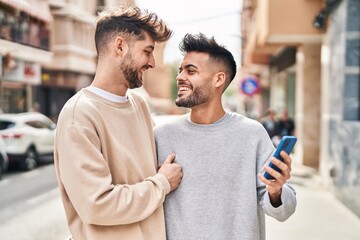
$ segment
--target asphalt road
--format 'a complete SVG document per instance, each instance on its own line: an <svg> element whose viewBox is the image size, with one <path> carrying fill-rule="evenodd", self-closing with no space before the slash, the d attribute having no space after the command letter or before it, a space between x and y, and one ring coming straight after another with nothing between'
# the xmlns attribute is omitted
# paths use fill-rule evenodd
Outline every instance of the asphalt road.
<svg viewBox="0 0 360 240"><path fill-rule="evenodd" d="M51 163L40 166L33 170L28 172L22 172L18 170L12 170L5 174L3 180L0 181L0 240L36 240L40 239L53 240L63 240L68 234L66 220L60 199L55 174L54 165Z"/></svg>
<svg viewBox="0 0 360 240"><path fill-rule="evenodd" d="M5 221L22 212L32 208L41 202L39 198L42 194L46 193L53 189L57 188L57 185L54 168L53 164L45 164L31 171L26 172L22 172L18 170L11 170L5 174L3 180L0 181L0 224Z"/></svg>

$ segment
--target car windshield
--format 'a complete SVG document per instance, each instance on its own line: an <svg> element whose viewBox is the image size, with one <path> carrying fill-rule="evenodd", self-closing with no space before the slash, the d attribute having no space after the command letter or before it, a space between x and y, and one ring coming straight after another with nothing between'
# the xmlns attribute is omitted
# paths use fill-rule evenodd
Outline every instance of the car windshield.
<svg viewBox="0 0 360 240"><path fill-rule="evenodd" d="M14 127L15 125L15 123L11 121L8 121L0 120L0 130L8 129Z"/></svg>

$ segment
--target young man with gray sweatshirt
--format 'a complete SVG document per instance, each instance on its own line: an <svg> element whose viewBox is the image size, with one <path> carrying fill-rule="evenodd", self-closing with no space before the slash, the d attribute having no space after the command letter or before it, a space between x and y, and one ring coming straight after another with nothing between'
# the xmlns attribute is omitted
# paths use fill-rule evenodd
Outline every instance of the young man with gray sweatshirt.
<svg viewBox="0 0 360 240"><path fill-rule="evenodd" d="M182 164L183 174L182 183L179 188L168 195L164 203L167 240L261 240L265 239L265 214L275 218L280 221L285 221L294 213L296 205L296 198L295 191L287 181L290 177L291 167L291 158L284 152L280 153L285 162L272 157L275 149L264 127L258 122L233 112L226 112L223 107L221 99L222 95L236 74L236 64L232 55L226 48L217 44L214 38L208 38L201 33L196 35L186 34L180 45L180 49L184 54L177 78L178 91L177 106L191 108L191 112L174 120L155 127L155 135L158 161L164 159L171 152L176 154L175 162ZM276 180L268 180L263 177L264 170L274 176ZM280 174L268 166L270 161L282 170Z"/></svg>

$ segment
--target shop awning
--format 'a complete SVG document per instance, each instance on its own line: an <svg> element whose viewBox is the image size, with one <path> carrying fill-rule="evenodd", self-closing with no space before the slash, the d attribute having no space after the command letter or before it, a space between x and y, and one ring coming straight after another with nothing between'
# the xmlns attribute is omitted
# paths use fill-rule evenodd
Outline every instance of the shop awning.
<svg viewBox="0 0 360 240"><path fill-rule="evenodd" d="M33 17L41 20L47 22L51 22L53 19L48 2L49 1L43 0L0 0L0 2L13 8L24 12Z"/></svg>

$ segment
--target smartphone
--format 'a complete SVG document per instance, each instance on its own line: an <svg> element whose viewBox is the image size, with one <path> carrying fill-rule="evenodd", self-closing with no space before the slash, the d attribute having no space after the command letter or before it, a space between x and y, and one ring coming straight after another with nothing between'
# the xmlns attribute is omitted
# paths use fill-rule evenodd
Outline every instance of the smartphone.
<svg viewBox="0 0 360 240"><path fill-rule="evenodd" d="M283 136L277 148L275 154L274 152L274 157L284 162L284 159L280 156L280 152L283 151L290 155L291 152L297 140L298 139L294 136ZM265 171L264 176L265 178L270 180L275 178L268 173L266 172ZM276 166L270 162L269 166L275 170L279 172L281 172L281 170Z"/></svg>

